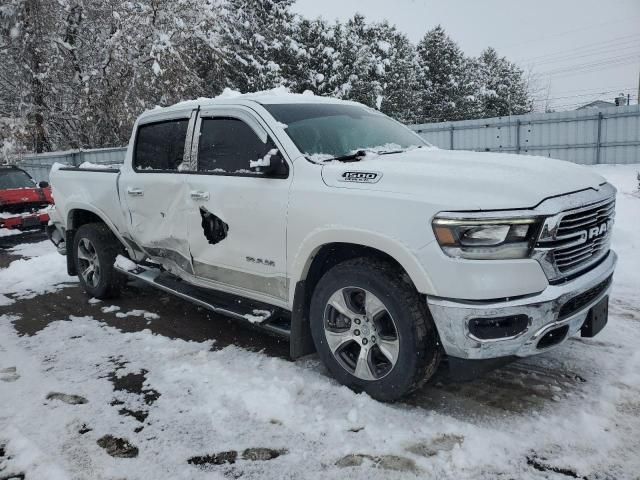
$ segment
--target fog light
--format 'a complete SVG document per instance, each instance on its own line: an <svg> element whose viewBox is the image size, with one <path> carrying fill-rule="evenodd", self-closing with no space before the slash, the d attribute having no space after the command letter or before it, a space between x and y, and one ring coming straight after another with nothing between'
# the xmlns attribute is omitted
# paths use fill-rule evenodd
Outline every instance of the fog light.
<svg viewBox="0 0 640 480"><path fill-rule="evenodd" d="M479 318L474 318L470 320L468 325L470 333L475 337L482 340L507 338L515 336L525 331L529 322L529 317L523 314L515 315L501 317Z"/></svg>

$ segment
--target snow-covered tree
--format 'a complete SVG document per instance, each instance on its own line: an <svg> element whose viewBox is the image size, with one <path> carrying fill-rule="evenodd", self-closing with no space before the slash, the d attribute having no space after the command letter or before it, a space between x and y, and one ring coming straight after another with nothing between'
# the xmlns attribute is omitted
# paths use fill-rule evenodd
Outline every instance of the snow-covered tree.
<svg viewBox="0 0 640 480"><path fill-rule="evenodd" d="M415 47L411 43L407 37L399 32L393 27L383 23L380 27L381 34L376 42L377 48L384 58L385 71L377 107L386 114L398 120L408 124L417 123L419 117L416 109L419 99L418 73L419 69Z"/></svg>
<svg viewBox="0 0 640 480"><path fill-rule="evenodd" d="M48 0L10 0L0 7L0 23L2 60L0 64L0 81L3 87L2 99L3 103L2 109L15 119L24 119L24 128L22 132L26 137L20 139L36 152L48 151L52 148L47 128L46 119L49 107L46 98L52 86L49 80L58 63L56 57L52 55L50 32L55 20L49 14L50 9L56 10L55 2Z"/></svg>
<svg viewBox="0 0 640 480"><path fill-rule="evenodd" d="M522 70L504 57L500 57L493 48L486 48L477 59L475 70L478 76L479 82L477 97L481 103L482 117L489 117L524 114L531 111L533 106L527 83Z"/></svg>
<svg viewBox="0 0 640 480"><path fill-rule="evenodd" d="M225 65L223 77L229 87L245 92L261 90L284 84L286 75L293 69L292 60L296 54L292 36L294 20L290 7L294 0L226 0L223 9L222 24L220 28L220 36Z"/></svg>
<svg viewBox="0 0 640 480"><path fill-rule="evenodd" d="M292 77L288 79L288 84L294 93L309 90L319 95L333 95L340 81L342 67L339 42L341 26L337 24L332 25L322 19L310 20L299 18L295 26L293 45L295 53L295 63L297 67Z"/></svg>
<svg viewBox="0 0 640 480"><path fill-rule="evenodd" d="M440 26L427 33L416 48L401 32L386 22L369 22L359 14L342 23L306 19L291 12L291 0L6 0L0 4L0 151L24 148L31 151L123 145L127 142L134 119L146 109L190 98L217 95L226 87L248 92L284 85L296 92L310 90L317 94L355 100L378 109L406 123L463 119L528 111L531 103L522 71L489 48L478 59L466 58Z"/></svg>
<svg viewBox="0 0 640 480"><path fill-rule="evenodd" d="M378 23L370 23L361 15L356 15L343 24L328 25L324 20L307 21L303 20L299 23L297 39L299 44L304 47L304 79L300 89L308 89L317 94L334 96L340 98L354 100L381 110L404 121L410 121L414 119L412 108L415 103L416 81L416 71L415 50L407 38L386 22Z"/></svg>
<svg viewBox="0 0 640 480"><path fill-rule="evenodd" d="M467 93L465 87L463 78L465 63L465 58L463 53L456 43L448 36L442 26L438 26L427 32L417 47L418 59L420 67L418 76L419 80L420 97L419 108L420 116L423 122L436 122L464 118L460 111L460 103Z"/></svg>

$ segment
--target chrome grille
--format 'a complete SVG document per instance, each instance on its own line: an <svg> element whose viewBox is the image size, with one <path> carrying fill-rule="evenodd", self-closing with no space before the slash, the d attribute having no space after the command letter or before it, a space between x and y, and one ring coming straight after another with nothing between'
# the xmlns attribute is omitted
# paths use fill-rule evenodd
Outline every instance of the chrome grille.
<svg viewBox="0 0 640 480"><path fill-rule="evenodd" d="M606 203L580 209L572 213L571 211L563 215L560 221L556 232L555 239L560 245L553 251L554 261L559 272L568 273L596 260L609 250L612 223L615 215L615 200L611 200Z"/></svg>

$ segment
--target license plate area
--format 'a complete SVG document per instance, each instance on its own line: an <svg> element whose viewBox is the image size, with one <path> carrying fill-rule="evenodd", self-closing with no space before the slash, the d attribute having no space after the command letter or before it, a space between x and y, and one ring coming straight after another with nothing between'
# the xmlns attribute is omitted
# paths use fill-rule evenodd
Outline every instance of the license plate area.
<svg viewBox="0 0 640 480"><path fill-rule="evenodd" d="M22 226L26 228L34 227L40 225L40 221L38 216L28 216L30 217L23 218L23 221Z"/></svg>
<svg viewBox="0 0 640 480"><path fill-rule="evenodd" d="M581 337L593 337L599 333L605 326L608 320L608 313L609 297L605 296L595 305L589 310L587 317L581 328Z"/></svg>

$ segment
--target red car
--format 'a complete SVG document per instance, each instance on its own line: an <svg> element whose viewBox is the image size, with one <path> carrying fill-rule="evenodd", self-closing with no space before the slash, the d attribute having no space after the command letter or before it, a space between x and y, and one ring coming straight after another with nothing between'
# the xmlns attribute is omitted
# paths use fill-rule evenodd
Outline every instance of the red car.
<svg viewBox="0 0 640 480"><path fill-rule="evenodd" d="M48 207L54 203L48 182L43 181L37 184L27 172L15 166L0 166L0 228L24 230L45 227L50 219L47 211Z"/></svg>

